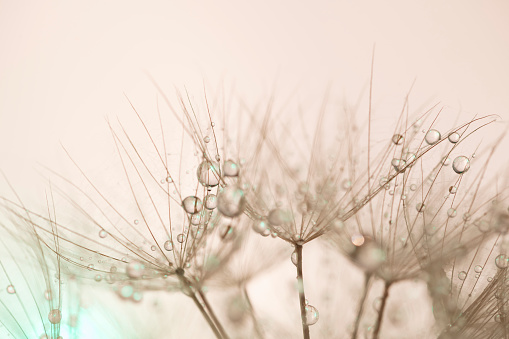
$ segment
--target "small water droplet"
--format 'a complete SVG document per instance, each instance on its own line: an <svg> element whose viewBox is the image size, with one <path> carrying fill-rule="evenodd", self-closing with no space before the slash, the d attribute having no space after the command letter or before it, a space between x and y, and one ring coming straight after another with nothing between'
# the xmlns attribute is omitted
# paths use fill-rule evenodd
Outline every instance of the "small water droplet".
<svg viewBox="0 0 509 339"><path fill-rule="evenodd" d="M483 269L483 267L479 265L477 265L474 267L474 271L477 273L481 273Z"/></svg>
<svg viewBox="0 0 509 339"><path fill-rule="evenodd" d="M454 144L458 142L460 138L460 135L456 132L451 133L448 137L448 139L451 143L455 143Z"/></svg>
<svg viewBox="0 0 509 339"><path fill-rule="evenodd" d="M470 162L468 158L464 156L460 156L456 157L453 163L453 169L456 173L460 174L464 173L469 170L470 166Z"/></svg>
<svg viewBox="0 0 509 339"><path fill-rule="evenodd" d="M94 279L96 282L100 282L102 280L102 276L100 274L96 274L98 275L95 275Z"/></svg>
<svg viewBox="0 0 509 339"><path fill-rule="evenodd" d="M204 199L204 205L206 209L211 210L215 209L217 206L217 196L214 194L208 194Z"/></svg>
<svg viewBox="0 0 509 339"><path fill-rule="evenodd" d="M194 196L188 196L182 201L182 205L184 209L187 213L193 214L197 213L201 211L203 206L202 202L198 197Z"/></svg>
<svg viewBox="0 0 509 339"><path fill-rule="evenodd" d="M269 235L270 231L268 224L263 220L255 220L253 223L252 228L255 232L264 236L265 236ZM266 232L268 231L269 233Z"/></svg>
<svg viewBox="0 0 509 339"><path fill-rule="evenodd" d="M219 171L219 164L211 161L205 160L197 167L197 177L200 184L206 187L213 187L218 185L219 183L220 172ZM216 159L220 156L216 155Z"/></svg>
<svg viewBox="0 0 509 339"><path fill-rule="evenodd" d="M105 238L107 236L107 232L105 230L101 230L99 233L99 237L101 238Z"/></svg>
<svg viewBox="0 0 509 339"><path fill-rule="evenodd" d="M52 299L52 295L51 290L47 289L49 290L46 290L44 293L44 297L46 300L50 300Z"/></svg>
<svg viewBox="0 0 509 339"><path fill-rule="evenodd" d="M16 293L15 289L13 285L8 285L7 287L7 291L9 294L13 294Z"/></svg>
<svg viewBox="0 0 509 339"><path fill-rule="evenodd" d="M441 138L441 135L439 131L434 129L432 129L428 131L425 136L425 140L428 145L433 145L437 143Z"/></svg>
<svg viewBox="0 0 509 339"><path fill-rule="evenodd" d="M456 209L453 208L449 208L447 212L448 217L452 218L456 216L457 214L457 213Z"/></svg>
<svg viewBox="0 0 509 339"><path fill-rule="evenodd" d="M297 253L296 251L293 251L291 255L291 260L294 265L297 266L298 262Z"/></svg>
<svg viewBox="0 0 509 339"><path fill-rule="evenodd" d="M224 162L223 169L223 173L225 176L232 177L237 177L239 173L239 167L235 162L231 160L228 160Z"/></svg>
<svg viewBox="0 0 509 339"><path fill-rule="evenodd" d="M503 269L508 267L509 265L509 256L507 256L504 254L499 254L495 259L495 263L498 268Z"/></svg>
<svg viewBox="0 0 509 339"><path fill-rule="evenodd" d="M164 245L164 249L167 251L172 251L173 249L173 245L172 241L168 240L166 241L165 241Z"/></svg>
<svg viewBox="0 0 509 339"><path fill-rule="evenodd" d="M207 143L211 142L210 141L210 137L209 136L205 136L204 138L204 142Z"/></svg>
<svg viewBox="0 0 509 339"><path fill-rule="evenodd" d="M457 191L457 187L453 186L450 186L449 189L449 193L451 194L455 194Z"/></svg>
<svg viewBox="0 0 509 339"><path fill-rule="evenodd" d="M54 309L50 311L48 315L48 320L53 324L57 324L61 322L62 317L61 313L59 309Z"/></svg>
<svg viewBox="0 0 509 339"><path fill-rule="evenodd" d="M179 243L183 243L185 240L185 235L181 233L177 235L177 240Z"/></svg>
<svg viewBox="0 0 509 339"><path fill-rule="evenodd" d="M356 246L362 246L364 243L365 239L363 235L359 234L355 234L351 236L351 242Z"/></svg>
<svg viewBox="0 0 509 339"><path fill-rule="evenodd" d="M137 219L135 219L134 222L135 225L138 225L139 224L139 220Z"/></svg>
<svg viewBox="0 0 509 339"><path fill-rule="evenodd" d="M315 324L319 319L319 313L317 309L315 307L308 304L309 305L305 306L306 316L306 325L310 326L311 325Z"/></svg>
<svg viewBox="0 0 509 339"><path fill-rule="evenodd" d="M416 205L416 209L419 213L424 212L425 208L425 204L423 203L419 203Z"/></svg>
<svg viewBox="0 0 509 339"><path fill-rule="evenodd" d="M143 264L137 261L132 261L127 265L126 272L129 278L138 279L142 277L144 273L145 267Z"/></svg>
<svg viewBox="0 0 509 339"><path fill-rule="evenodd" d="M392 142L396 145L401 145L403 142L403 136L400 134L394 134L392 138Z"/></svg>
<svg viewBox="0 0 509 339"><path fill-rule="evenodd" d="M462 271L458 273L458 278L461 280L465 280L467 276L467 273L464 271Z"/></svg>
<svg viewBox="0 0 509 339"><path fill-rule="evenodd" d="M246 200L245 196L244 191L235 185L231 185L221 190L218 196L218 200L217 207L220 213L222 213L224 216L232 218L238 216L243 213L246 204Z"/></svg>

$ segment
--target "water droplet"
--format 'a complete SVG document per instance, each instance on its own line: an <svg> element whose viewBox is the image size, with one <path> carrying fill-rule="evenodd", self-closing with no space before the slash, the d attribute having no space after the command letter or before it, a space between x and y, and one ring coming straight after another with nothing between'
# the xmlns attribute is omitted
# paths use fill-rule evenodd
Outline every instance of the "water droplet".
<svg viewBox="0 0 509 339"><path fill-rule="evenodd" d="M459 156L457 157L456 157L453 163L453 169L456 173L461 174L469 170L470 166L470 162L468 158L464 156Z"/></svg>
<svg viewBox="0 0 509 339"><path fill-rule="evenodd" d="M9 294L13 294L16 293L15 289L13 285L8 285L7 287L7 291Z"/></svg>
<svg viewBox="0 0 509 339"><path fill-rule="evenodd" d="M503 269L508 267L509 265L509 256L506 256L505 254L501 254L495 258L495 263L498 268Z"/></svg>
<svg viewBox="0 0 509 339"><path fill-rule="evenodd" d="M364 244L365 239L363 235L359 234L355 234L351 236L351 242L356 246L360 246Z"/></svg>
<svg viewBox="0 0 509 339"><path fill-rule="evenodd" d="M417 189L417 185L415 184L411 184L410 186L410 190L415 191Z"/></svg>
<svg viewBox="0 0 509 339"><path fill-rule="evenodd" d="M448 217L452 218L456 216L457 214L457 213L456 209L453 208L449 208L447 212Z"/></svg>
<svg viewBox="0 0 509 339"><path fill-rule="evenodd" d="M450 186L449 189L449 193L451 194L455 194L457 191L457 187L453 186Z"/></svg>
<svg viewBox="0 0 509 339"><path fill-rule="evenodd" d="M48 315L48 320L53 324L57 324L61 322L62 317L61 313L59 309L54 309L50 311Z"/></svg>
<svg viewBox="0 0 509 339"><path fill-rule="evenodd" d="M91 271L94 269L94 265L93 264L89 264L87 267L88 270Z"/></svg>
<svg viewBox="0 0 509 339"><path fill-rule="evenodd" d="M107 236L107 232L105 230L101 230L99 233L99 237L101 238L105 238Z"/></svg>
<svg viewBox="0 0 509 339"><path fill-rule="evenodd" d="M49 290L46 290L44 293L44 297L46 300L50 300L52 299L52 295L51 290L47 289Z"/></svg>
<svg viewBox="0 0 509 339"><path fill-rule="evenodd" d="M425 207L425 204L423 203L418 203L416 206L416 210L420 213L424 211Z"/></svg>
<svg viewBox="0 0 509 339"><path fill-rule="evenodd" d="M135 225L138 225L139 224L139 220L137 219L135 219L134 222Z"/></svg>
<svg viewBox="0 0 509 339"><path fill-rule="evenodd" d="M449 166L451 162L451 159L448 157L446 156L442 158L442 164L445 166Z"/></svg>
<svg viewBox="0 0 509 339"><path fill-rule="evenodd" d="M185 236L185 235L181 233L182 234L178 234L177 236L177 240L179 243L183 243L184 242L186 237Z"/></svg>
<svg viewBox="0 0 509 339"><path fill-rule="evenodd" d="M205 160L197 167L197 176L198 180L203 186L208 187L213 187L218 185L219 181L220 174L219 169L219 164L211 161ZM216 159L220 156L217 154Z"/></svg>
<svg viewBox="0 0 509 339"><path fill-rule="evenodd" d="M194 214L199 212L202 210L203 204L201 200L198 197L194 196L188 196L182 201L182 205L184 209L187 213Z"/></svg>
<svg viewBox="0 0 509 339"><path fill-rule="evenodd" d="M291 260L294 265L297 266L298 262L297 253L296 251L293 251L291 255Z"/></svg>
<svg viewBox="0 0 509 339"><path fill-rule="evenodd" d="M479 265L477 265L474 267L474 271L477 273L481 273L483 269L483 267Z"/></svg>
<svg viewBox="0 0 509 339"><path fill-rule="evenodd" d="M152 251L156 251L157 247L154 245L152 245L151 248Z"/></svg>
<svg viewBox="0 0 509 339"><path fill-rule="evenodd" d="M487 280L489 282L490 282L494 279L492 277L488 277Z"/></svg>
<svg viewBox="0 0 509 339"><path fill-rule="evenodd" d="M396 145L401 145L403 142L403 136L400 134L394 134L392 138L392 142Z"/></svg>
<svg viewBox="0 0 509 339"><path fill-rule="evenodd" d="M206 209L211 210L215 209L217 206L217 196L213 194L208 194L204 199L204 205Z"/></svg>
<svg viewBox="0 0 509 339"><path fill-rule="evenodd" d="M458 278L461 280L465 280L467 276L467 273L464 271L462 271L458 273Z"/></svg>
<svg viewBox="0 0 509 339"><path fill-rule="evenodd" d="M342 184L342 185L344 189L349 189L350 187L351 189L352 183L349 179L345 179Z"/></svg>
<svg viewBox="0 0 509 339"><path fill-rule="evenodd" d="M127 276L134 279L138 279L142 277L144 273L145 267L143 264L137 261L133 261L129 263L128 264L126 270Z"/></svg>
<svg viewBox="0 0 509 339"><path fill-rule="evenodd" d="M277 208L272 210L271 210L268 215L268 221L270 225L275 226L279 226L288 223L290 220L288 213L281 209Z"/></svg>
<svg viewBox="0 0 509 339"><path fill-rule="evenodd" d="M448 137L448 140L452 143L457 143L459 141L460 137L460 135L456 132L451 133Z"/></svg>
<svg viewBox="0 0 509 339"><path fill-rule="evenodd" d="M166 241L165 241L164 245L164 249L167 251L172 251L173 249L173 245L172 241L168 240Z"/></svg>
<svg viewBox="0 0 509 339"><path fill-rule="evenodd" d="M463 219L464 221L468 221L472 218L471 217L470 213L467 212L463 214Z"/></svg>
<svg viewBox="0 0 509 339"><path fill-rule="evenodd" d="M310 326L311 325L315 324L319 319L319 313L317 309L315 307L308 304L309 305L305 306L306 316L306 325Z"/></svg>
<svg viewBox="0 0 509 339"><path fill-rule="evenodd" d="M223 174L226 176L230 177L234 177L238 176L239 172L239 167L235 162L231 160L228 160L224 162L223 169Z"/></svg>
<svg viewBox="0 0 509 339"><path fill-rule="evenodd" d="M204 138L204 142L207 143L211 142L210 141L210 137L209 136L205 136Z"/></svg>
<svg viewBox="0 0 509 339"><path fill-rule="evenodd" d="M246 204L246 200L245 196L244 191L237 186L233 185L232 186L228 186L221 191L218 196L218 201L217 208L224 216L229 217L234 217L238 216L243 213Z"/></svg>
<svg viewBox="0 0 509 339"><path fill-rule="evenodd" d="M505 317L501 314L496 314L494 318L494 320L498 323L502 323L502 322L504 318Z"/></svg>
<svg viewBox="0 0 509 339"><path fill-rule="evenodd" d="M425 136L425 140L428 145L433 145L437 143L441 138L441 136L440 132L434 129L432 129L428 131Z"/></svg>
<svg viewBox="0 0 509 339"><path fill-rule="evenodd" d="M100 274L96 274L98 275L95 275L94 279L96 282L100 282L102 280L102 276Z"/></svg>
<svg viewBox="0 0 509 339"><path fill-rule="evenodd" d="M134 290L133 286L129 285L125 285L121 287L118 292L121 298L127 299L130 298L133 294Z"/></svg>
<svg viewBox="0 0 509 339"><path fill-rule="evenodd" d="M252 228L255 232L264 236L268 235L267 230L270 234L270 230L267 223L263 220L257 220L253 222Z"/></svg>

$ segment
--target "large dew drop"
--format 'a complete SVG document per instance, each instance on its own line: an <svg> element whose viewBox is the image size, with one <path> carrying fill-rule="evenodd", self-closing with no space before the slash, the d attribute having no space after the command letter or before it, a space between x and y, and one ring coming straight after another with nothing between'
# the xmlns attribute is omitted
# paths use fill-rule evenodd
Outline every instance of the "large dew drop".
<svg viewBox="0 0 509 339"><path fill-rule="evenodd" d="M459 141L460 137L460 135L456 132L452 132L454 133L451 133L448 137L449 142L453 143L457 143Z"/></svg>
<svg viewBox="0 0 509 339"><path fill-rule="evenodd" d="M434 129L432 129L428 131L425 136L425 140L428 145L433 145L437 143L441 138L441 136L440 132Z"/></svg>
<svg viewBox="0 0 509 339"><path fill-rule="evenodd" d="M456 157L453 163L453 169L456 173L460 174L464 173L469 170L470 166L470 162L468 158L464 156L460 156Z"/></svg>
<svg viewBox="0 0 509 339"><path fill-rule="evenodd" d="M197 172L197 176L198 180L203 186L208 187L213 187L218 185L220 176L219 164L215 162L211 162L205 159L198 167Z"/></svg>
<svg viewBox="0 0 509 339"><path fill-rule="evenodd" d="M188 196L183 200L182 205L184 209L187 213L193 214L197 213L201 211L203 207L203 203L202 202L198 197L194 196Z"/></svg>
<svg viewBox="0 0 509 339"><path fill-rule="evenodd" d="M400 134L394 134L392 138L392 142L396 145L399 145L403 143L403 136Z"/></svg>
<svg viewBox="0 0 509 339"><path fill-rule="evenodd" d="M220 213L221 213L225 216L230 218L238 216L243 213L246 203L244 191L237 186L233 185L234 186L228 186L221 191L218 196L218 202L217 207Z"/></svg>
<svg viewBox="0 0 509 339"><path fill-rule="evenodd" d="M504 269L508 267L509 265L509 256L507 256L504 254L500 254L500 255L496 257L495 262L496 266L501 269Z"/></svg>
<svg viewBox="0 0 509 339"><path fill-rule="evenodd" d="M208 194L204 199L204 205L206 209L211 210L215 209L217 206L217 196L213 194Z"/></svg>

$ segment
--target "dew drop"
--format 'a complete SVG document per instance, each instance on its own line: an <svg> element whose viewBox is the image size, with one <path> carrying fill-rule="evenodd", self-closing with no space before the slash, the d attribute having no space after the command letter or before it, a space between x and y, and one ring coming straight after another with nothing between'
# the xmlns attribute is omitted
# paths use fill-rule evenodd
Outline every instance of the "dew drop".
<svg viewBox="0 0 509 339"><path fill-rule="evenodd" d="M46 290L44 293L44 297L46 300L50 300L52 299L52 295L51 290L47 289L49 290Z"/></svg>
<svg viewBox="0 0 509 339"><path fill-rule="evenodd" d="M231 160L228 160L224 162L223 169L223 173L225 176L232 177L237 177L239 173L239 167L235 162Z"/></svg>
<svg viewBox="0 0 509 339"><path fill-rule="evenodd" d="M168 240L166 241L165 241L164 245L164 249L167 251L172 251L173 249L173 245L172 241Z"/></svg>
<svg viewBox="0 0 509 339"><path fill-rule="evenodd" d="M105 238L107 236L107 232L105 230L101 230L99 233L99 237L101 238Z"/></svg>
<svg viewBox="0 0 509 339"><path fill-rule="evenodd" d="M134 222L135 225L138 225L139 224L139 220L137 219L135 219Z"/></svg>
<svg viewBox="0 0 509 339"><path fill-rule="evenodd" d="M204 205L206 209L211 210L215 209L217 206L217 196L213 194L208 194L204 199Z"/></svg>
<svg viewBox="0 0 509 339"><path fill-rule="evenodd" d="M457 187L453 186L450 186L449 189L449 193L451 194L455 194L457 191Z"/></svg>
<svg viewBox="0 0 509 339"><path fill-rule="evenodd" d="M305 306L306 316L306 325L311 326L309 325L314 325L319 319L319 313L317 309L315 307L308 304L308 305Z"/></svg>
<svg viewBox="0 0 509 339"><path fill-rule="evenodd" d="M156 249L157 249L155 245L152 245L151 248L152 251L156 251Z"/></svg>
<svg viewBox="0 0 509 339"><path fill-rule="evenodd" d="M498 268L503 269L508 267L509 265L509 256L506 256L505 254L501 254L495 258L495 263Z"/></svg>
<svg viewBox="0 0 509 339"><path fill-rule="evenodd" d="M448 217L452 218L456 216L457 214L457 213L456 209L453 208L449 208L447 212Z"/></svg>
<svg viewBox="0 0 509 339"><path fill-rule="evenodd" d="M297 253L298 252L294 251L293 252L291 255L291 260L294 265L297 266L298 262Z"/></svg>
<svg viewBox="0 0 509 339"><path fill-rule="evenodd" d="M290 219L288 213L281 209L277 208L272 210L271 210L268 215L268 221L270 225L275 226L279 226L287 223Z"/></svg>
<svg viewBox="0 0 509 339"><path fill-rule="evenodd" d="M232 186L228 186L221 191L218 196L218 200L217 207L220 213L221 213L225 216L230 218L238 216L243 213L246 204L246 200L245 196L244 191L237 186L233 185Z"/></svg>
<svg viewBox="0 0 509 339"><path fill-rule="evenodd" d="M413 191L415 191L417 189L417 185L415 184L411 184L410 186L410 190Z"/></svg>
<svg viewBox="0 0 509 339"><path fill-rule="evenodd" d="M494 318L494 320L498 323L502 323L503 319L503 315L501 314L496 314Z"/></svg>
<svg viewBox="0 0 509 339"><path fill-rule="evenodd" d="M138 279L142 277L144 273L145 267L143 264L137 261L131 261L127 266L126 272L129 278Z"/></svg>
<svg viewBox="0 0 509 339"><path fill-rule="evenodd" d="M213 187L218 185L219 181L220 174L219 169L219 164L211 161L205 160L197 167L197 177L200 184L206 187ZM216 159L220 156L217 154Z"/></svg>
<svg viewBox="0 0 509 339"><path fill-rule="evenodd" d="M483 267L479 265L477 265L474 267L474 271L477 273L481 273L483 269Z"/></svg>
<svg viewBox="0 0 509 339"><path fill-rule="evenodd" d="M451 143L455 143L454 144L458 142L460 138L460 135L456 132L451 133L448 137L448 139Z"/></svg>
<svg viewBox="0 0 509 339"><path fill-rule="evenodd" d="M428 145L433 145L437 143L441 138L441 136L440 132L434 129L432 129L428 131L425 136L425 140Z"/></svg>
<svg viewBox="0 0 509 339"><path fill-rule="evenodd" d="M9 294L13 294L16 293L15 289L13 285L8 285L7 287L7 291Z"/></svg>
<svg viewBox="0 0 509 339"><path fill-rule="evenodd" d="M458 273L458 278L461 280L465 280L467 276L467 273L464 271L462 271Z"/></svg>
<svg viewBox="0 0 509 339"><path fill-rule="evenodd" d="M102 276L100 274L96 274L98 275L95 275L94 279L96 282L100 282L102 280Z"/></svg>
<svg viewBox="0 0 509 339"><path fill-rule="evenodd" d="M48 315L48 320L53 324L57 324L61 322L62 317L61 313L59 309L54 309L50 311Z"/></svg>
<svg viewBox="0 0 509 339"><path fill-rule="evenodd" d="M459 174L465 173L465 172L469 170L470 166L470 162L468 158L464 156L459 156L454 159L453 166L452 166L454 171Z"/></svg>
<svg viewBox="0 0 509 339"><path fill-rule="evenodd" d="M396 145L401 145L403 142L403 136L400 134L394 134L392 138L392 142Z"/></svg>
<svg viewBox="0 0 509 339"><path fill-rule="evenodd" d="M211 142L210 141L210 137L209 136L205 136L204 138L204 142L207 143Z"/></svg>
<svg viewBox="0 0 509 339"><path fill-rule="evenodd" d="M270 233L270 230L267 223L263 220L257 220L253 222L252 228L255 232L264 236L268 235L267 232L268 230Z"/></svg>
<svg viewBox="0 0 509 339"><path fill-rule="evenodd" d="M194 196L188 196L182 201L182 205L184 209L187 213L194 214L199 212L202 210L203 204L201 200L198 197Z"/></svg>
<svg viewBox="0 0 509 339"><path fill-rule="evenodd" d="M183 243L185 240L185 235L181 233L177 235L177 240L179 243Z"/></svg>
<svg viewBox="0 0 509 339"><path fill-rule="evenodd" d="M445 166L449 166L451 162L451 159L448 157L446 156L442 158L442 164Z"/></svg>

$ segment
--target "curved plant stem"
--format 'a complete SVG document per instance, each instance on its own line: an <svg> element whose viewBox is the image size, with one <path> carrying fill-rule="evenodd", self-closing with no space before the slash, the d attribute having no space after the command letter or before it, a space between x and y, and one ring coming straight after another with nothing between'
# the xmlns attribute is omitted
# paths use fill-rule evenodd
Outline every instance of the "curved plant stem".
<svg viewBox="0 0 509 339"><path fill-rule="evenodd" d="M196 292L190 287L191 285L190 281L181 273L177 272L177 275L183 286L187 295L189 295L196 305L200 311L217 338L220 339L226 339L220 332L214 323L212 319L196 296Z"/></svg>
<svg viewBox="0 0 509 339"><path fill-rule="evenodd" d="M243 291L244 297L247 302L250 309L250 313L252 320L254 328L258 338L262 339L264 338L262 329L255 314L254 309L249 296L246 286L244 285L242 289L243 289Z"/></svg>
<svg viewBox="0 0 509 339"><path fill-rule="evenodd" d="M229 338L224 329L224 328L217 317L204 293L199 289L198 288L198 293L200 296L203 302L206 309L213 320L217 328L221 334L223 338L227 339Z"/></svg>
<svg viewBox="0 0 509 339"><path fill-rule="evenodd" d="M303 334L304 339L310 339L309 325L307 325L306 306L306 301L304 289L303 273L302 264L302 245L296 245L297 263L297 276L299 296L301 315Z"/></svg>
<svg viewBox="0 0 509 339"><path fill-rule="evenodd" d="M388 298L389 294L389 289L392 283L390 282L385 282L384 291L378 316L375 328L374 330L373 339L379 339L379 335L382 323L384 311L385 310L386 302Z"/></svg>
<svg viewBox="0 0 509 339"><path fill-rule="evenodd" d="M364 308L364 304L369 290L369 283L371 279L371 275L370 273L366 273L364 278L365 280L363 292L361 299L359 303L358 310L355 322L354 331L352 335L352 339L356 339L357 338L360 322Z"/></svg>

